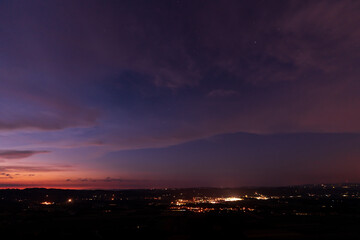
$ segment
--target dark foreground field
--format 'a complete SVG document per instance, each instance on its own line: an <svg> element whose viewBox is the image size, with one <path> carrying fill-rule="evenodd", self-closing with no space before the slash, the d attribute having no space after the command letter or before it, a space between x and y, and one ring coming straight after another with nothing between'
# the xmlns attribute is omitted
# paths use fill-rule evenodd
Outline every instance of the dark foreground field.
<svg viewBox="0 0 360 240"><path fill-rule="evenodd" d="M174 209L174 199L179 194L178 190L152 193L146 192L130 192L124 193L120 196L115 192L86 192L51 190L38 190L33 190L2 193L0 204L0 227L1 239L229 239L360 239L360 199L354 198L347 199L335 197L331 198L300 198L294 199L287 196L282 199L270 199L263 201L249 198L237 203L220 203L215 206L205 203L190 203L187 209ZM210 211L198 212L188 209L200 209L206 209L212 207ZM246 206L250 206L251 211L238 211ZM44 204L40 198L49 199L49 205Z"/></svg>

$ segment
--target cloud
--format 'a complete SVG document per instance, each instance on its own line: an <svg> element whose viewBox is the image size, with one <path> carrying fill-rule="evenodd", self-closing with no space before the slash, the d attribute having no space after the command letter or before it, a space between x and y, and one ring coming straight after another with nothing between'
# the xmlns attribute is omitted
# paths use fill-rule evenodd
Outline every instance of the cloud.
<svg viewBox="0 0 360 240"><path fill-rule="evenodd" d="M5 166L0 166L0 171L5 172L25 172L29 173L36 172L59 172L72 170L72 166L68 165L60 166L38 166L20 165L9 165Z"/></svg>
<svg viewBox="0 0 360 240"><path fill-rule="evenodd" d="M0 159L21 159L29 157L37 154L48 153L50 152L48 151L40 151L22 150L0 150Z"/></svg>
<svg viewBox="0 0 360 240"><path fill-rule="evenodd" d="M140 181L138 180L133 180L117 178L105 177L107 178L99 178L95 179L91 178L86 178L70 179L66 179L66 182L125 182L136 181Z"/></svg>
<svg viewBox="0 0 360 240"><path fill-rule="evenodd" d="M6 178L13 179L13 176L11 174L2 172L1 174L0 172L0 178Z"/></svg>
<svg viewBox="0 0 360 240"><path fill-rule="evenodd" d="M168 146L223 133L243 132L260 133L297 132L359 132L360 113L357 109L360 103L358 77L360 73L358 67L360 30L353 27L360 21L359 3L352 1L307 1L273 2L255 1L247 2L230 0L225 2L216 1L193 4L183 2L175 6L142 2L141 6L120 2L112 4L100 4L91 1L85 6L75 2L58 5L52 2L38 4L23 2L4 3L0 9L3 47L0 74L2 81L0 108L0 130L36 129L50 131L73 127L82 127L98 129L95 133L84 134L83 140L71 146L90 145L120 149L131 149ZM129 91L123 72L135 73L131 79L132 86L140 93L146 84L153 84L150 97ZM210 96L205 99L197 96Z"/></svg>
<svg viewBox="0 0 360 240"><path fill-rule="evenodd" d="M96 121L99 115L98 111L92 108L80 104L76 102L64 93L58 93L50 87L40 86L41 90L31 87L26 87L21 88L17 85L13 86L8 86L6 92L2 92L5 90L0 90L1 96L0 108L5 114L1 115L0 120L0 131L9 130L25 129L46 130L59 130L71 127L87 127L96 125ZM22 84L21 82L17 84Z"/></svg>
<svg viewBox="0 0 360 240"><path fill-rule="evenodd" d="M2 13L5 18L9 17L6 11L17 11L20 17L10 25L5 24L6 43L11 47L7 49L6 54L10 64L22 67L30 62L35 72L43 72L48 76L52 77L46 80L51 82L55 78L60 77L61 81L71 84L75 82L88 82L105 75L112 75L121 69L137 71L149 76L149 80L159 86L175 88L196 83L200 76L198 67L187 47L187 40L176 33L187 26L180 26L172 31L159 25L166 20L170 24L179 24L179 19L160 10L150 11L144 9L149 7L154 9L154 5L144 1L142 7L136 8L127 3L99 4L91 1L85 6L76 2L62 5L65 8L59 8L57 4L50 3L30 5L26 3L5 5ZM76 14L60 20L56 15L66 16L71 10ZM26 40L20 37L18 43L10 40L15 36L27 36ZM33 13L19 10L19 5L30 8ZM7 76L16 74L25 76L17 71L11 71ZM32 81L41 82L42 73L37 73L38 79ZM10 28L20 28L24 31L16 33ZM68 29L64 28L64 24L71 23L72 27ZM43 24L44 17L51 25ZM45 9L53 14L42 14ZM112 12L115 7L118 13ZM166 6L158 5L159 9ZM23 25L25 19L28 23ZM20 60L16 56L21 56ZM84 23L83 19L87 19Z"/></svg>
<svg viewBox="0 0 360 240"><path fill-rule="evenodd" d="M35 174L20 174L18 173L12 174L4 172L1 172L0 174L0 178L6 178L11 179L16 178L20 176L31 177L35 176ZM7 170L6 167L5 169Z"/></svg>
<svg viewBox="0 0 360 240"><path fill-rule="evenodd" d="M21 184L13 183L0 183L0 188L11 188L22 187L26 187L27 185L28 184L24 184L20 183Z"/></svg>
<svg viewBox="0 0 360 240"><path fill-rule="evenodd" d="M16 116L17 120L13 121L9 119L0 119L0 130L4 131L4 130L8 131L15 130L47 130L45 131L52 130L60 130L65 128L76 127L86 127L95 125L95 118L91 117L85 118L80 117L79 119L70 119L63 115L61 117L61 113L60 113L50 117L48 116L43 116L43 118L40 116L36 118L30 118L24 115Z"/></svg>

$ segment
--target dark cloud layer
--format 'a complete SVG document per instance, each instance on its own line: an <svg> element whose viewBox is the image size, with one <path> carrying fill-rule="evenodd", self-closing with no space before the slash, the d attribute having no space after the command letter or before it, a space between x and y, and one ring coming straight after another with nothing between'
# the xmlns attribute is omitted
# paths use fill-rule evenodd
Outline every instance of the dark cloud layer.
<svg viewBox="0 0 360 240"><path fill-rule="evenodd" d="M32 156L36 154L47 153L49 153L49 151L40 151L22 150L0 150L0 159L21 159L26 158Z"/></svg>
<svg viewBox="0 0 360 240"><path fill-rule="evenodd" d="M107 168L120 169L132 172L144 172L159 177L171 176L172 179L186 179L195 184L203 183L203 186L214 186L218 187L226 186L275 185L284 185L331 182L359 182L360 178L357 173L360 167L359 159L360 155L360 134L321 134L307 133L264 135L241 133L214 136L204 140L199 140L161 149L148 149L114 152L103 158L109 161Z"/></svg>
<svg viewBox="0 0 360 240"><path fill-rule="evenodd" d="M360 57L359 48L360 31L355 27L359 21L359 3L355 1L279 1L275 2L261 1L216 1L178 2L156 1L123 2L71 1L1 2L1 19L2 51L0 71L5 99L15 106L4 108L0 121L0 129L34 128L52 130L75 126L94 126L98 118L105 118L102 104L108 104L116 99L106 99L105 93L88 91L109 82L113 87L126 88L121 78L117 79L121 72L128 71L139 73L143 82L149 81L157 87L174 89L181 101L171 106L181 110L166 121L173 121L175 129L181 127L176 121L180 116L189 124L205 124L208 135L224 132L246 131L251 132L306 131L345 132L360 131L358 124L360 117L357 108L360 102L357 64ZM199 97L191 95L185 90L189 88L195 89L192 94L233 95L237 92L238 101L230 103L218 101L217 105L206 106L206 102ZM202 119L193 119L191 115L181 111L187 100L194 102L189 112L202 108ZM123 112L135 121L142 118L140 112L135 112L127 106ZM225 117L218 118L212 115L212 110L225 112ZM268 118L268 126L255 120L260 118ZM215 129L220 121L228 129ZM146 84L140 82L136 89L140 91ZM18 103L6 97L16 95ZM154 115L155 121L162 121L162 116ZM143 105L141 97L135 104ZM31 110L21 109L24 104ZM170 138L179 136L163 136Z"/></svg>
<svg viewBox="0 0 360 240"><path fill-rule="evenodd" d="M109 151L168 147L221 134L244 133L266 134L303 133L360 133L360 88L358 64L360 60L360 1L341 1L238 1L234 0L222 1L168 1L164 0L150 1L141 0L131 1L19 1L0 1L0 132L22 141L9 143L9 149L19 149L56 148L57 143L64 153L72 148L100 148L103 154ZM1 151L1 159L19 159L41 153L36 151Z"/></svg>

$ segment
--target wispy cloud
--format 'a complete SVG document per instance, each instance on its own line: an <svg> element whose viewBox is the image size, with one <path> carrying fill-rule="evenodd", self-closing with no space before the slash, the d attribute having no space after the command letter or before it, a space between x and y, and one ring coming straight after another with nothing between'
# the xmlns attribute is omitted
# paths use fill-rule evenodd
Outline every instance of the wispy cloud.
<svg viewBox="0 0 360 240"><path fill-rule="evenodd" d="M23 150L0 150L0 159L21 159L29 157L37 154L48 153L51 151L41 151Z"/></svg>
<svg viewBox="0 0 360 240"><path fill-rule="evenodd" d="M70 179L66 179L66 182L136 182L141 180L131 180L127 179L117 178L105 177L107 178L96 178L98 179L90 178L84 178Z"/></svg>
<svg viewBox="0 0 360 240"><path fill-rule="evenodd" d="M72 170L72 166L68 165L62 165L64 166L59 165L49 166L39 166L21 165L10 165L6 166L0 166L0 171L3 172L24 172L28 173L39 172L55 172L68 171Z"/></svg>
<svg viewBox="0 0 360 240"><path fill-rule="evenodd" d="M0 159L20 159L30 157L36 154L47 153L51 152L49 151L41 151L23 150L0 150Z"/></svg>

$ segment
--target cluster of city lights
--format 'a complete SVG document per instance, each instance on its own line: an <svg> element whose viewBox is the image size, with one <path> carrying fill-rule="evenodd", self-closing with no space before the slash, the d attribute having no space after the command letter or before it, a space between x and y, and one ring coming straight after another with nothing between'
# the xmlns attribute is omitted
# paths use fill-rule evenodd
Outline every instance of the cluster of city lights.
<svg viewBox="0 0 360 240"><path fill-rule="evenodd" d="M196 204L205 203L216 204L224 202L232 202L241 201L244 199L242 198L236 197L218 198L217 198L198 197L195 198L189 199L179 199L174 202L171 203L174 204L178 206L190 204Z"/></svg>
<svg viewBox="0 0 360 240"><path fill-rule="evenodd" d="M228 203L242 201L246 199L267 200L272 198L258 193L251 196L245 195L242 197L235 196L227 197L195 197L191 199L178 199L170 204L173 205L169 208L173 211L187 211L199 213L204 213L216 210L221 211L240 211L245 212L250 211L254 211L255 209L242 206L229 206L223 207L225 206L221 204ZM201 205L204 204L212 204L214 205L219 204L219 206L213 207L208 206L210 205Z"/></svg>
<svg viewBox="0 0 360 240"><path fill-rule="evenodd" d="M53 205L56 203L48 201L44 201L39 203L42 205ZM65 201L68 203L72 203L73 201L74 200L70 198Z"/></svg>
<svg viewBox="0 0 360 240"><path fill-rule="evenodd" d="M223 203L228 202L234 202L241 201L244 199L237 197L230 197L226 198L194 198L189 200L183 199L179 199L174 202L172 202L172 205L169 210L183 212L206 213L212 211L235 211L240 212L238 211L244 212L253 211L256 209L246 207L236 206L222 206L222 205L211 207L209 205L205 206L201 204L212 204L214 205Z"/></svg>

